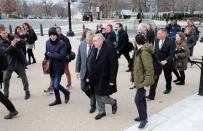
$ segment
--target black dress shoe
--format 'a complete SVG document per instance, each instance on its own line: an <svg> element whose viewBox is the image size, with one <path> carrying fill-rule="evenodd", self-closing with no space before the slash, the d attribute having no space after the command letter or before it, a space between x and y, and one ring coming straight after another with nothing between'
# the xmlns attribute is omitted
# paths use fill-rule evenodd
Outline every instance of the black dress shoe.
<svg viewBox="0 0 203 131"><path fill-rule="evenodd" d="M168 94L172 91L170 90L168 90L168 89L164 91L163 94Z"/></svg>
<svg viewBox="0 0 203 131"><path fill-rule="evenodd" d="M177 85L185 85L185 82L181 81L180 81L175 84Z"/></svg>
<svg viewBox="0 0 203 131"><path fill-rule="evenodd" d="M150 96L146 96L146 99L149 101L154 100L154 98Z"/></svg>
<svg viewBox="0 0 203 131"><path fill-rule="evenodd" d="M175 83L180 81L180 79L177 79L173 81Z"/></svg>
<svg viewBox="0 0 203 131"><path fill-rule="evenodd" d="M96 115L95 120L98 120L107 115L105 114L107 113L104 113Z"/></svg>
<svg viewBox="0 0 203 131"><path fill-rule="evenodd" d="M53 106L61 104L61 101L55 101L51 103L50 102L49 106Z"/></svg>
<svg viewBox="0 0 203 131"><path fill-rule="evenodd" d="M31 96L29 91L27 91L26 90L24 99L26 100L30 98L30 96Z"/></svg>
<svg viewBox="0 0 203 131"><path fill-rule="evenodd" d="M139 123L141 124L137 127L141 129L145 127L148 122L147 120L143 120Z"/></svg>
<svg viewBox="0 0 203 131"><path fill-rule="evenodd" d="M142 120L138 117L133 120L138 122Z"/></svg>
<svg viewBox="0 0 203 131"><path fill-rule="evenodd" d="M88 112L90 113L94 113L96 111L96 107L91 107L90 111Z"/></svg>
<svg viewBox="0 0 203 131"><path fill-rule="evenodd" d="M10 112L9 114L4 117L4 119L11 119L17 115L19 113L15 110L14 112Z"/></svg>
<svg viewBox="0 0 203 131"><path fill-rule="evenodd" d="M65 96L65 103L66 105L69 101L70 97L70 92L66 95Z"/></svg>
<svg viewBox="0 0 203 131"><path fill-rule="evenodd" d="M117 100L115 100L115 104L113 105L112 106L112 114L115 114L117 111Z"/></svg>

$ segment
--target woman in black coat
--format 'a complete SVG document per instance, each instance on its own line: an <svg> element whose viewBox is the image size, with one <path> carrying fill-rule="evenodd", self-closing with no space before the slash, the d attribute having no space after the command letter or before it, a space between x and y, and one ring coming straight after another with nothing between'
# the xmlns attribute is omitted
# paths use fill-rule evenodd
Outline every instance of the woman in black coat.
<svg viewBox="0 0 203 131"><path fill-rule="evenodd" d="M37 39L36 33L35 33L33 28L28 23L24 23L23 26L24 30L24 34L26 38L27 44L28 61L28 64L32 64L36 63L36 61L35 57L33 53L33 49L35 44L35 42ZM31 57L33 61L31 63Z"/></svg>
<svg viewBox="0 0 203 131"><path fill-rule="evenodd" d="M154 44L155 38L155 33L153 29L151 24L147 24L146 29L147 29L146 32L146 41L150 44Z"/></svg>

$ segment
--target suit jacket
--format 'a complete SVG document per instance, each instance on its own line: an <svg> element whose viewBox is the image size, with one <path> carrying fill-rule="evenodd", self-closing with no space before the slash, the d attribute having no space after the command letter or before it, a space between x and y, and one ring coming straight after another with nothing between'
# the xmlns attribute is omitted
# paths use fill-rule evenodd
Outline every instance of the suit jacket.
<svg viewBox="0 0 203 131"><path fill-rule="evenodd" d="M76 62L76 69L75 69L77 73L80 73L80 78L84 80L87 76L88 70L87 66L88 64L89 58L91 54L91 52L88 57L87 55L87 51L86 53L87 47L88 45L86 41L82 44L80 44L78 51Z"/></svg>
<svg viewBox="0 0 203 131"><path fill-rule="evenodd" d="M159 41L161 41L157 39L155 43L155 55L156 53L158 60L159 58L159 61L167 60L167 64L169 64L169 65L173 63L173 59L175 54L175 50L176 46L174 41L171 39L167 37L164 42L164 44L163 44L161 49L159 49Z"/></svg>
<svg viewBox="0 0 203 131"><path fill-rule="evenodd" d="M90 67L89 76L91 87L93 87L96 95L103 96L111 95L112 94L116 92L117 92L117 88L116 83L118 68L118 58L115 49L104 41L104 42L98 55L97 57L97 49L95 49L93 50L93 54L90 60L89 64ZM116 85L111 86L110 87L110 83L114 83Z"/></svg>
<svg viewBox="0 0 203 131"><path fill-rule="evenodd" d="M120 53L129 52L126 47L127 47L128 41L129 43L129 38L127 33L123 30L120 30L118 33L119 39L118 37L117 49Z"/></svg>

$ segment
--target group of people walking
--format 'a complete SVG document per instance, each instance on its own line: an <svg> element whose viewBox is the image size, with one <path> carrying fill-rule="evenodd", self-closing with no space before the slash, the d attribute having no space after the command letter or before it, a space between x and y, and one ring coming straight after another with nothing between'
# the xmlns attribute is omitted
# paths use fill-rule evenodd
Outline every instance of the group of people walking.
<svg viewBox="0 0 203 131"><path fill-rule="evenodd" d="M142 28L135 37L135 44L133 45L129 40L127 32L124 29L122 23L117 23L114 30L112 24L108 24L106 28L101 25L98 26L98 30L94 32L89 29L84 29L76 58L76 65L75 67L76 77L80 82L81 89L89 99L90 105L89 113L94 113L98 108L98 112L95 117L96 121L106 116L105 104L110 104L112 109L112 114L116 114L117 110L117 100L111 97L111 95L117 92L117 75L119 66L118 61L120 56L124 55L128 63L128 68L127 72L131 71L131 81L137 90L135 97L135 102L139 115L133 120L141 122L138 128L144 128L148 122L147 109L147 104L146 99L151 100L155 100L156 90L161 73L163 72L166 82L166 88L163 93L168 95L172 89L172 71L176 75L177 79L173 81L178 85L185 85L185 70L187 69L188 57L192 55L193 49L197 42L199 33L198 29L189 18L187 25L183 31L176 20L171 20L167 26L158 30L157 34L155 33L151 24L147 24L145 29ZM19 26L16 30L17 37L16 35L12 40L7 33L3 25L0 25L0 44L2 48L2 52L6 52L6 56L9 61L7 69L0 68L2 70L4 70L4 96L0 91L0 101L4 104L11 107L10 112L10 117L4 117L7 118L11 118L18 114L18 113L7 98L9 97L9 82L13 71L16 71L20 76L23 81L25 93L25 99L30 99L29 85L25 71L27 64L35 63L36 61L29 45L37 40L36 38L31 41L28 34L32 34L34 31L26 24L23 25L27 28L29 33L21 35ZM49 104L49 106L54 106L62 103L60 95L60 90L64 95L64 102L68 103L70 96L69 88L71 87L71 77L69 69L69 59L67 62L67 57L72 53L70 41L67 37L63 35L60 27L51 27L48 31L49 38L46 43L45 59L50 61L49 70L48 74L50 75L50 86L45 92L53 91L55 95L55 101ZM67 88L60 84L62 76L65 72L67 79ZM28 43L28 55L34 60L29 59L26 62L25 55L25 44ZM133 58L130 57L130 52L133 51ZM149 94L147 96L145 92L149 90Z"/></svg>
<svg viewBox="0 0 203 131"><path fill-rule="evenodd" d="M26 100L30 98L31 94L30 96L29 84L26 73L27 65L31 64L36 62L32 49L34 46L35 41L37 40L37 36L32 28L28 23L24 23L21 28L20 26L16 27L14 36L13 34L8 34L4 25L0 24L0 39L1 59L1 66L0 70L1 74L1 83L3 82L4 87L3 94L0 92L1 93L0 100L7 108L10 112L6 117L5 115L5 119L10 119L14 116L18 114L18 113L12 103L8 100L9 96L9 90L11 77L13 72L15 71L19 76L22 80L22 82L24 87L25 95L24 99ZM28 60L27 62L26 56L26 52L29 52L28 53ZM31 56L33 60L31 63ZM27 51L26 50L27 47Z"/></svg>

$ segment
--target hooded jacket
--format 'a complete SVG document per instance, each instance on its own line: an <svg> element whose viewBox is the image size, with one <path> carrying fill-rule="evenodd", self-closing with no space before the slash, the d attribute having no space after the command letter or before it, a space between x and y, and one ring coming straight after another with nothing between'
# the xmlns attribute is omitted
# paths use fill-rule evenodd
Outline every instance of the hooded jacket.
<svg viewBox="0 0 203 131"><path fill-rule="evenodd" d="M152 54L154 53L152 45L146 44L144 44L142 48L138 49L135 54L134 63L134 68L133 72L134 80L134 84L135 88L139 89L144 87L145 86L151 86L154 82L154 72L153 61Z"/></svg>

